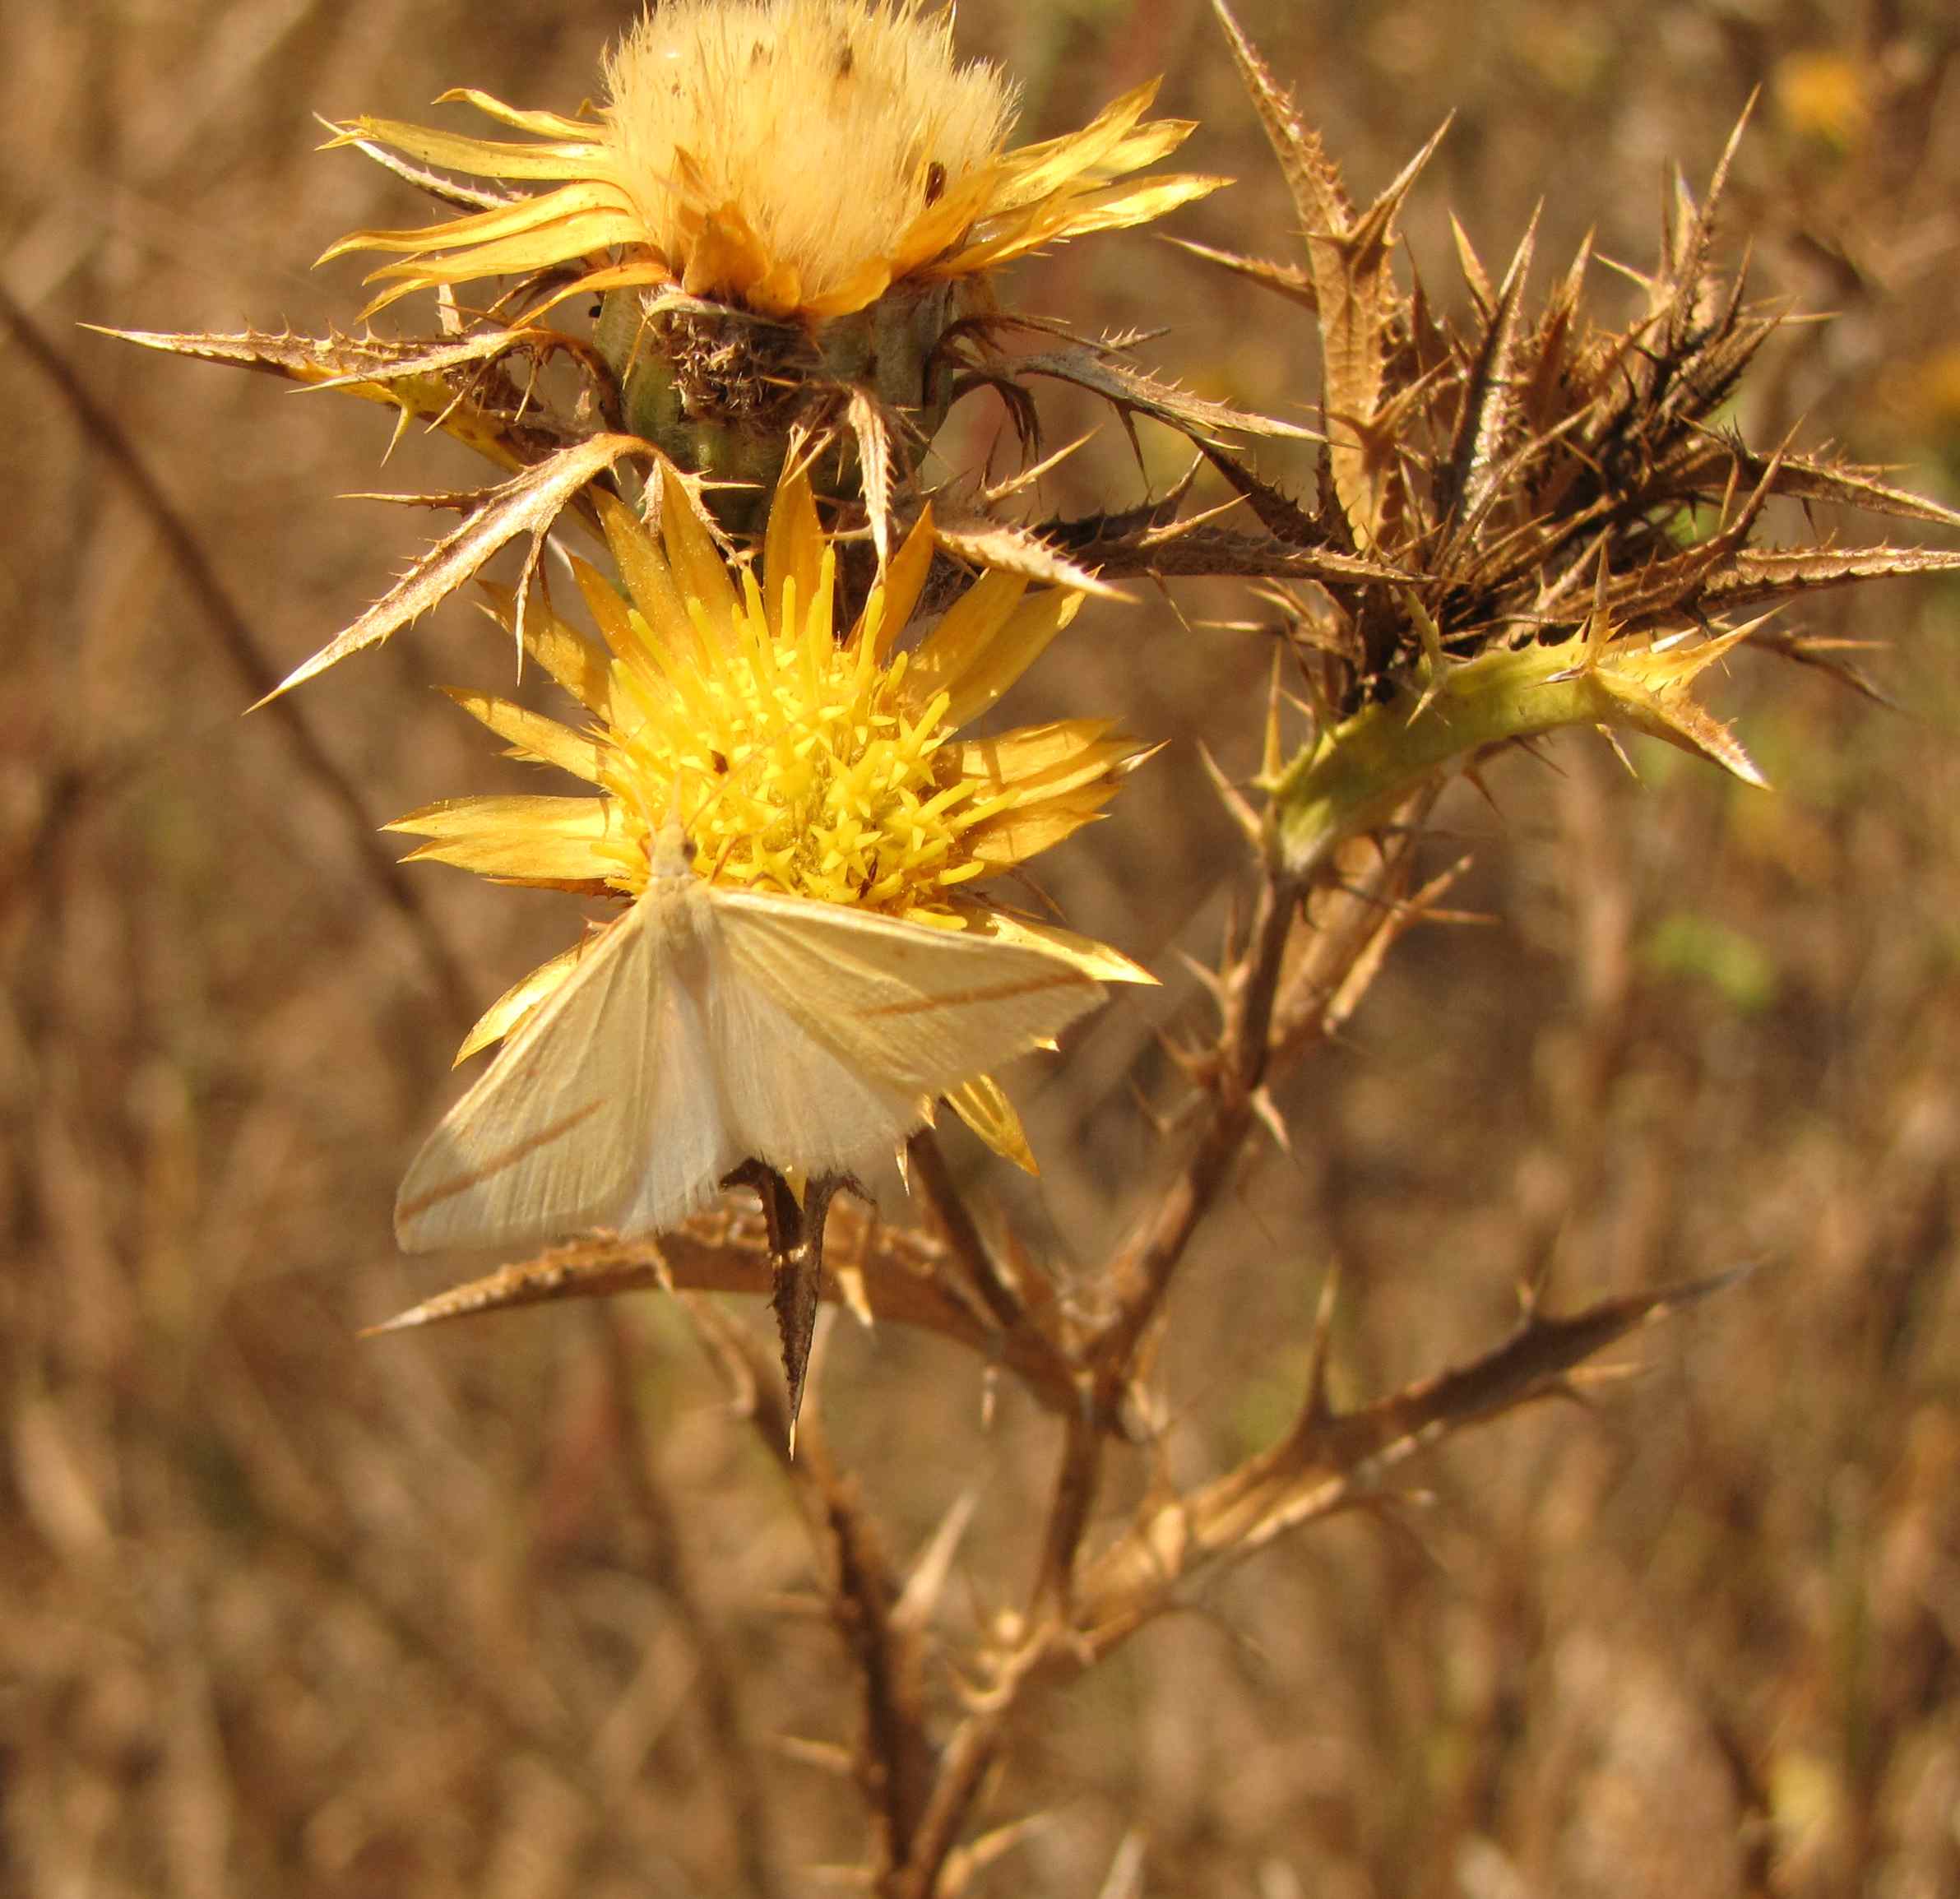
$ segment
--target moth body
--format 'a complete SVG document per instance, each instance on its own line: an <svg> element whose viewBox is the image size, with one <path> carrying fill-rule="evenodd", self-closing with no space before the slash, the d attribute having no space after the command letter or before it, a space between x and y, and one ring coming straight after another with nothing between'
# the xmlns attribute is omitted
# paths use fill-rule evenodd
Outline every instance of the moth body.
<svg viewBox="0 0 1960 1899"><path fill-rule="evenodd" d="M868 1168L924 1122L934 1097L1045 1041L1102 998L1101 985L1059 952L818 901L717 886L694 873L676 827L653 840L646 889L507 1040L489 1069L447 1114L410 1165L396 1204L396 1235L405 1250L512 1244L602 1227L632 1235L668 1229L711 1198L725 1176L747 1158L815 1175Z"/></svg>

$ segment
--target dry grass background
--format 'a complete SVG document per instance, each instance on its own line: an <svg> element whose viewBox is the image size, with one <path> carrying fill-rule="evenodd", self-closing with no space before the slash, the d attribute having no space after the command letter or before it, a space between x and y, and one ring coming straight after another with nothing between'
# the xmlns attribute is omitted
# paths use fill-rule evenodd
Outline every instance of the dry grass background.
<svg viewBox="0 0 1960 1899"><path fill-rule="evenodd" d="M1960 723L1956 590L1901 584L1813 609L1809 623L1889 642L1872 668L1902 701L1896 712L1768 662L1744 663L1715 694L1778 786L1765 796L1657 748L1637 788L1601 747L1567 742L1451 799L1443 852L1474 848L1460 899L1490 920L1429 929L1398 948L1344 1043L1289 1085L1291 1158L1269 1152L1208 1230L1181 1283L1161 1374L1184 1472L1244 1452L1289 1415L1323 1275L1345 1275L1335 1375L1361 1395L1490 1342L1522 1274L1578 1296L1761 1261L1753 1281L1647 1336L1643 1377L1463 1439L1420 1467L1425 1494L1276 1549L1142 1638L1022 1735L990 1809L1045 1821L975 1889L1096 1893L1128 1835L1142 1849L1139 1892L1290 1896L1860 1893L1916 1899L1960 1890ZM856 1801L788 1738L836 1742L855 1717L795 1512L678 1316L656 1301L554 1309L360 1343L354 1331L446 1281L396 1258L387 1230L395 1181L450 1087L462 1026L401 915L378 901L345 817L262 714L114 467L17 352L6 356L0 700L0 1890L36 1896L716 1894L741 1889L738 1836L759 1812L792 1892L861 1850ZM429 525L341 491L469 484L476 471L444 442L405 442L386 476L378 413L137 352L74 328L321 327L351 308L351 267L308 273L308 259L359 224L396 221L406 194L353 155L317 155L313 110L415 115L443 85L569 106L624 10L181 0L102 9L18 0L0 76L1 277L137 445L282 671L346 623ZM1941 6L1244 3L1240 15L1362 192L1378 188L1451 109L1458 115L1408 223L1411 248L1439 295L1453 206L1488 262L1542 201L1548 272L1591 225L1609 255L1650 257L1665 160L1704 178L1752 86L1769 89L1740 160L1729 232L1753 238L1756 283L1842 313L1774 344L1745 420L1759 443L1805 419L1952 503L1960 469L1960 65ZM986 1174L1054 1267L1094 1258L1165 1150L1133 1109L1154 1030L1192 1002L1172 952L1209 954L1229 836L1195 761L1253 763L1263 658L1221 590L1097 612L1012 706L1115 707L1133 729L1170 741L1045 881L1076 923L1149 958L1169 992L1110 1014L1041 1085L1035 1125L1048 1171L1034 1194ZM834 1328L820 1404L896 1550L912 1550L957 1496L973 1499L952 1614L1008 1600L1024 1584L1054 1430L965 1355L898 1329ZM1268 254L1286 251L1286 206L1199 0L964 0L961 38L1023 77L1037 134L1078 123L1117 89L1158 69L1165 105L1203 119L1193 163L1244 183L1181 217L1187 235ZM1023 304L1089 324L1170 324L1155 358L1205 391L1283 412L1315 385L1307 336L1146 234L1086 242L1018 274ZM506 663L456 605L296 702L376 822L436 796L489 787L498 769L436 680L485 680ZM557 946L568 905L417 873L477 1001ZM1801 123L1806 78L1848 72L1870 116L1839 144ZM1141 493L1118 442L1054 493Z"/></svg>

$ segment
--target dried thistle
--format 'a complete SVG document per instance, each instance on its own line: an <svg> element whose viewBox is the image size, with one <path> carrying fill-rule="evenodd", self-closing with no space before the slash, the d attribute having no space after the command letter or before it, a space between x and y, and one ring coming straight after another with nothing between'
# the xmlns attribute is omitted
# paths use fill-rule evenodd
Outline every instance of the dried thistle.
<svg viewBox="0 0 1960 1899"><path fill-rule="evenodd" d="M1188 121L1143 119L1156 83L1137 86L1075 134L1009 150L1014 95L994 69L954 60L950 12L924 17L912 0L682 0L648 14L607 58L605 104L594 119L516 110L476 92L452 93L534 142L488 141L363 117L338 128L340 141L484 179L550 185L415 231L354 233L327 252L392 252L369 313L411 292L512 276L521 285L498 303L513 340L559 303L594 292L603 297L594 340L619 384L621 424L698 473L767 489L798 434L852 438L868 477L892 453L907 462L937 429L956 391L948 340L994 309L993 274L1019 256L1073 236L1149 221L1223 182L1196 176L1130 177L1175 151L1193 128Z"/></svg>
<svg viewBox="0 0 1960 1899"><path fill-rule="evenodd" d="M1754 304L1712 265L1713 223L1734 143L1701 205L1678 183L1657 266L1638 280L1646 307L1622 329L1602 328L1586 312L1584 248L1536 312L1525 303L1535 242L1529 233L1494 285L1460 231L1457 247L1471 311L1457 321L1395 277L1396 220L1435 141L1365 208L1355 208L1334 164L1222 3L1215 0L1235 56L1287 181L1307 245L1304 266L1208 251L1209 260L1311 313L1319 336L1328 442L1317 504L1300 507L1222 452L1212 457L1258 516L1271 540L1213 549L1213 568L1313 582L1313 595L1282 595L1312 732L1290 758L1272 733L1263 780L1275 860L1295 876L1323 866L1343 838L1376 827L1416 790L1500 747L1570 725L1647 732L1760 784L1744 748L1694 696L1699 677L1746 641L1864 681L1828 646L1732 617L1854 581L1954 568L1960 556L1932 549L1763 546L1772 502L1788 498L1955 527L1960 517L1831 455L1751 452L1727 423L1727 405L1782 313ZM1377 563L1385 574L1341 572L1341 559Z"/></svg>

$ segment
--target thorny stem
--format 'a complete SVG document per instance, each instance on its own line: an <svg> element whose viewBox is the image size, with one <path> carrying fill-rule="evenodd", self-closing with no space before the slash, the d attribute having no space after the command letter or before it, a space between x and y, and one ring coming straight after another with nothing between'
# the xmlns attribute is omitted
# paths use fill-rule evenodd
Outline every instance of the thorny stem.
<svg viewBox="0 0 1960 1899"><path fill-rule="evenodd" d="M890 1899L935 1899L942 1869L956 1845L968 1813L999 1751L1012 1697L1004 1706L967 1716L943 1753L933 1793L912 1837L910 1854L885 1887Z"/></svg>
<svg viewBox="0 0 1960 1899"><path fill-rule="evenodd" d="M749 1400L753 1427L792 1488L822 1569L832 1624L852 1662L860 1688L863 1725L855 1753L856 1775L876 1840L878 1887L889 1891L897 1869L909 1862L920 1820L934 1795L934 1753L920 1693L924 1645L918 1633L900 1623L894 1614L902 1593L853 1483L839 1470L818 1416L806 1421L797 1456L789 1456L787 1395L758 1341L706 1299L685 1295L704 1338Z"/></svg>
<svg viewBox="0 0 1960 1899"><path fill-rule="evenodd" d="M72 411L84 438L100 449L126 484L204 611L226 655L256 698L264 701L277 687L280 674L260 649L240 609L220 582L192 529L169 501L160 483L114 415L92 396L67 359L41 331L30 314L0 287L0 319ZM273 698L266 710L286 729L302 766L343 817L363 873L409 926L448 1015L461 1026L473 1021L478 1012L461 965L424 904L419 888L407 878L383 842L355 790L292 701Z"/></svg>
<svg viewBox="0 0 1960 1899"><path fill-rule="evenodd" d="M917 1639L896 1626L892 1615L900 1590L853 1487L827 1467L819 1479L824 1503L824 1525L834 1563L832 1615L853 1658L861 1682L864 1730L858 1755L860 1779L867 1804L879 1819L881 1857L890 1869L906 1864L933 1790L934 1749L924 1722L919 1680L921 1658Z"/></svg>
<svg viewBox="0 0 1960 1899"><path fill-rule="evenodd" d="M1134 1370L1135 1352L1163 1300L1189 1238L1223 1188L1253 1119L1253 1103L1264 1072L1283 955L1303 889L1298 880L1271 873L1263 880L1248 943L1230 980L1217 1061L1210 1084L1212 1109L1189 1158L1151 1220L1112 1267L1117 1309L1082 1357L1088 1382L1083 1408L1069 1420L1045 1534L1023 1647L1003 1662L984 1705L964 1720L941 1758L930 1799L900 1875L888 1887L894 1899L929 1899L993 1759L1022 1688L1054 1654L1074 1642L1073 1594L1076 1566L1100 1485L1105 1443Z"/></svg>
<svg viewBox="0 0 1960 1899"><path fill-rule="evenodd" d="M1014 1331L1026 1317L1017 1292L1005 1276L958 1188L934 1134L923 1128L908 1138L906 1152L907 1170L980 1298L1003 1330Z"/></svg>
<svg viewBox="0 0 1960 1899"><path fill-rule="evenodd" d="M1605 1348L1734 1282L1734 1274L1595 1304L1565 1319L1529 1313L1508 1340L1476 1359L1346 1415L1330 1415L1311 1392L1298 1423L1283 1440L1197 1491L1146 1510L1087 1572L1082 1599L1065 1621L1031 1627L1022 1643L997 1661L994 1679L944 1750L933 1796L915 1835L911 1862L887 1889L895 1899L932 1899L937 1878L1029 1687L1052 1688L1089 1670L1161 1612L1200 1569L1241 1561L1282 1533L1378 1494L1387 1472L1432 1443L1564 1388L1576 1369Z"/></svg>
<svg viewBox="0 0 1960 1899"><path fill-rule="evenodd" d="M1226 989L1224 1024L1207 1085L1210 1109L1186 1163L1150 1220L1110 1268L1117 1302L1114 1313L1078 1360L1087 1378L1083 1406L1068 1423L1022 1647L1002 1660L984 1702L961 1722L941 1758L931 1796L901 1876L887 1887L893 1899L930 1899L1026 1683L1054 1672L1048 1665L1079 1650L1073 1669L1088 1662L1073 1597L1077 1566L1100 1486L1105 1443L1135 1369L1136 1354L1164 1299L1190 1238L1225 1186L1254 1118L1254 1100L1265 1073L1284 954L1304 888L1302 880L1269 868L1262 882L1246 947L1235 966Z"/></svg>
<svg viewBox="0 0 1960 1899"><path fill-rule="evenodd" d="M773 1283L771 1240L763 1211L725 1202L655 1239L597 1236L567 1244L441 1293L371 1330L382 1333L566 1299L608 1298L637 1290L689 1294L707 1291L767 1298ZM1079 1406L1079 1382L1073 1364L1032 1321L1004 1332L969 1285L964 1267L948 1244L921 1230L883 1226L863 1209L841 1197L832 1203L825 1244L826 1298L838 1297L837 1276L855 1274L869 1307L879 1322L933 1331L1009 1369L1038 1403L1059 1415L1072 1415Z"/></svg>
<svg viewBox="0 0 1960 1899"><path fill-rule="evenodd" d="M1247 949L1231 973L1226 994L1226 1021L1210 1084L1211 1105L1191 1153L1148 1221L1110 1266L1117 1309L1095 1342L1096 1411L1105 1420L1112 1416L1142 1338L1159 1310L1190 1238L1229 1180L1239 1148L1254 1122L1254 1099L1264 1077L1272 1015L1286 946L1305 887L1300 880L1270 867L1261 884Z"/></svg>
<svg viewBox="0 0 1960 1899"><path fill-rule="evenodd" d="M1550 1317L1529 1308L1509 1337L1483 1355L1351 1411L1336 1415L1310 1399L1286 1438L1201 1488L1145 1512L1098 1557L1084 1579L1075 1642L1054 1645L1054 1659L1079 1671L1153 1619L1188 1577L1208 1565L1242 1561L1283 1533L1378 1492L1388 1471L1442 1438L1501 1416L1542 1396L1567 1391L1578 1369L1615 1343L1738 1281L1747 1269L1597 1303L1566 1317Z"/></svg>
<svg viewBox="0 0 1960 1899"><path fill-rule="evenodd" d="M1000 1336L995 1358L1035 1359L1040 1364L1039 1383L1054 1391L1080 1383L1078 1374L1065 1346L1059 1343L1001 1263L981 1232L953 1177L936 1137L929 1128L910 1137L906 1147L907 1169L983 1310L975 1316L988 1319L999 1327Z"/></svg>
<svg viewBox="0 0 1960 1899"><path fill-rule="evenodd" d="M1051 1613L1065 1619L1071 1610L1076 1559L1100 1484L1105 1440L1101 1422L1087 1404L1068 1423L1057 1479L1050 1503L1030 1610L1031 1620Z"/></svg>

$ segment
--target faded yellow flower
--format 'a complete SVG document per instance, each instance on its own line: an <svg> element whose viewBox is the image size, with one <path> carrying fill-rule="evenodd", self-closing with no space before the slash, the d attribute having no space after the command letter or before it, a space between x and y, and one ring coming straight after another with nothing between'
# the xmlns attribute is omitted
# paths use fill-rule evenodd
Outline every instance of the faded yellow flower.
<svg viewBox="0 0 1960 1899"><path fill-rule="evenodd" d="M787 476L774 495L759 572L727 568L674 475L667 471L658 539L615 500L599 500L624 594L585 563L574 567L598 639L535 600L521 622L526 646L591 716L574 727L485 692L453 695L521 757L560 767L593 788L587 794L466 797L412 813L392 827L429 840L413 852L502 881L639 896L657 839L677 819L686 832L695 874L730 886L816 900L1045 948L1098 980L1151 980L1119 953L1054 926L1013 918L986 902L975 889L1094 819L1142 750L1104 720L1069 719L964 739L958 729L992 706L1074 614L1080 596L994 572L982 576L914 646L898 645L924 584L934 549L929 514L920 521L841 639L833 624L836 558L803 475ZM497 1003L464 1044L466 1055L507 1035L572 972L582 947L536 970ZM1000 1152L1029 1165L1026 1141L1003 1094L978 1076L952 1103ZM503 595L503 615L515 625L517 600Z"/></svg>
<svg viewBox="0 0 1960 1899"><path fill-rule="evenodd" d="M1771 77L1773 95L1782 118L1797 133L1821 140L1842 152L1854 152L1863 144L1873 119L1874 78L1857 56L1832 49L1811 49L1790 51L1778 62Z"/></svg>
<svg viewBox="0 0 1960 1899"><path fill-rule="evenodd" d="M526 138L485 140L365 117L338 128L342 141L364 141L475 178L549 185L497 207L414 231L354 233L327 254L365 249L401 253L374 275L387 285L376 307L415 289L571 266L581 274L558 297L631 285L662 286L807 325L863 311L896 285L968 279L1040 247L1087 232L1147 222L1223 182L1185 175L1128 181L1180 145L1193 127L1185 120L1142 122L1156 82L1136 87L1076 133L1009 151L1012 90L989 66L955 63L951 9L924 17L913 0L669 0L628 32L605 66L606 102L594 118L517 110L473 90L452 93Z"/></svg>

